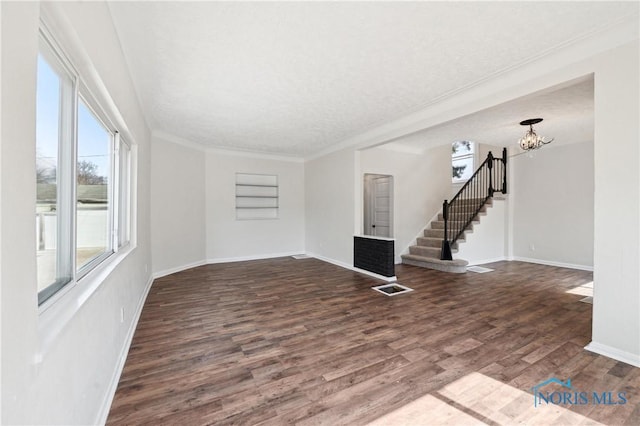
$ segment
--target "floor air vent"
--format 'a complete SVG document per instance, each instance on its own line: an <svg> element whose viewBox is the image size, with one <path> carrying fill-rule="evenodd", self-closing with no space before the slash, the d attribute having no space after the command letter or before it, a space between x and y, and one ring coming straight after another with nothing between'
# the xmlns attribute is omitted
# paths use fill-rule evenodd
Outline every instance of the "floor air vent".
<svg viewBox="0 0 640 426"><path fill-rule="evenodd" d="M467 271L469 271L479 273L485 273L493 271L493 269L477 266L469 266L471 267L467 267Z"/></svg>
<svg viewBox="0 0 640 426"><path fill-rule="evenodd" d="M292 255L291 257L294 259L299 260L303 259L307 259L311 258L311 256L304 254L300 254L296 255Z"/></svg>
<svg viewBox="0 0 640 426"><path fill-rule="evenodd" d="M377 291L388 296L394 296L399 294L406 293L413 291L413 289L409 288L398 283L390 283L392 284L387 284L373 287L371 288Z"/></svg>

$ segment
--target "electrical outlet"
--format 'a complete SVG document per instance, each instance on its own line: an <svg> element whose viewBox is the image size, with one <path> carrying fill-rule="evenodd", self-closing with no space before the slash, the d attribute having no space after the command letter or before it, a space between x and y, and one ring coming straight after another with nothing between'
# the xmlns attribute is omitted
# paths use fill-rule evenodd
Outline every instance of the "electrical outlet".
<svg viewBox="0 0 640 426"><path fill-rule="evenodd" d="M529 248L530 251L535 251L535 245L532 243L530 243Z"/></svg>
<svg viewBox="0 0 640 426"><path fill-rule="evenodd" d="M120 320L122 324L124 321L124 307L121 307L120 310Z"/></svg>

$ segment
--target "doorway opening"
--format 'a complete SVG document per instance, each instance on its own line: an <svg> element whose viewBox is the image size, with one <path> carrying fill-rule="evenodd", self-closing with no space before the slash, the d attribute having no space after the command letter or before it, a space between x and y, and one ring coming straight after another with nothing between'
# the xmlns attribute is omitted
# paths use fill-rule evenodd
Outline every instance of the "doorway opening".
<svg viewBox="0 0 640 426"><path fill-rule="evenodd" d="M373 174L364 174L364 235L390 238L393 237L393 176L389 175Z"/></svg>

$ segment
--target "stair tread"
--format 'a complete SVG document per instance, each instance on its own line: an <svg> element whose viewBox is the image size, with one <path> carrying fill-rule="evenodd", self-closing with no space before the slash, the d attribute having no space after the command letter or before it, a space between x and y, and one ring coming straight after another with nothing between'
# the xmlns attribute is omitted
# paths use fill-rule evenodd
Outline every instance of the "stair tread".
<svg viewBox="0 0 640 426"><path fill-rule="evenodd" d="M442 243L442 238L430 237L417 237L417 243L416 245L420 246L433 247L440 248Z"/></svg>
<svg viewBox="0 0 640 426"><path fill-rule="evenodd" d="M418 245L414 245L409 248L411 254L413 254L428 257L440 257L441 249L442 248L436 247Z"/></svg>

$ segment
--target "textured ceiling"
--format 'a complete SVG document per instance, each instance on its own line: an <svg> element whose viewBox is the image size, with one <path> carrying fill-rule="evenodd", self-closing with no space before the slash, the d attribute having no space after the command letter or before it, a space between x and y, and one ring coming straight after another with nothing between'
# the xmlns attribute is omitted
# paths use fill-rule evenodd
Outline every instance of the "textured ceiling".
<svg viewBox="0 0 640 426"><path fill-rule="evenodd" d="M638 10L637 4L612 2L259 2L111 2L110 8L140 101L152 130L163 132L206 146L297 156L309 156L381 124L387 123L418 110L451 92L472 84L607 25Z"/></svg>
<svg viewBox="0 0 640 426"><path fill-rule="evenodd" d="M519 124L523 120L531 118L544 118L543 122L534 125L535 131L547 140L554 138L553 146L574 143L592 142L594 129L594 89L593 76L590 76L539 92L484 110L460 118L392 141L386 146L391 149L419 152L431 147L460 140L467 140L502 147L516 147L518 139L523 136L528 128Z"/></svg>

